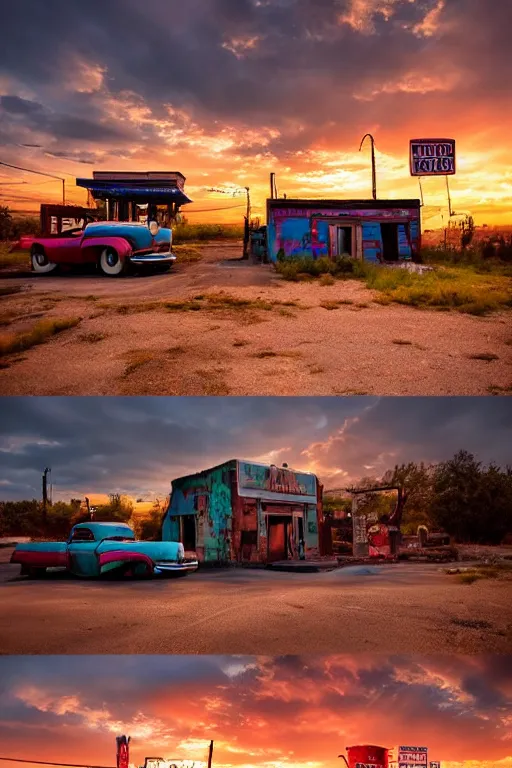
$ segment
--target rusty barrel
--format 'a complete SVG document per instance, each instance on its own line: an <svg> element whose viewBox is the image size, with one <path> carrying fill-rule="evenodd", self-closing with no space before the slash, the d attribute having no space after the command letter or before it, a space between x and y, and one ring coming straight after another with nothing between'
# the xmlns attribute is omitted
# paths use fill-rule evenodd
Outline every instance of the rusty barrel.
<svg viewBox="0 0 512 768"><path fill-rule="evenodd" d="M361 745L357 746L347 747L348 759L349 768L388 768L388 749L383 747L372 745Z"/></svg>

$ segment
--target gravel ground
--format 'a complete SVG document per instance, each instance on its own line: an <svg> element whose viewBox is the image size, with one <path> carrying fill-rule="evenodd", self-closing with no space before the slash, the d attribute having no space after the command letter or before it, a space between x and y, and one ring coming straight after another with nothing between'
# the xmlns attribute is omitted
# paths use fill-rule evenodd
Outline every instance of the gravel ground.
<svg viewBox="0 0 512 768"><path fill-rule="evenodd" d="M493 580L464 585L436 565L398 564L383 566L357 566L319 574L274 573L270 571L238 569L200 572L181 579L107 582L83 581L53 574L40 582L18 577L19 567L0 564L0 624L2 628L1 653L81 653L86 645L88 653L111 653L113 637L117 653L174 653L275 654L356 652L399 653L506 653L512 650L512 610L510 604L510 581Z"/></svg>
<svg viewBox="0 0 512 768"><path fill-rule="evenodd" d="M375 294L356 281L337 282L330 287L315 283L291 283L281 280L270 267L236 262L240 247L220 244L205 246L202 262L178 266L171 274L113 280L93 275L80 276L4 278L0 286L23 285L24 293L2 298L1 316L11 321L3 332L27 330L42 317L82 317L81 324L24 353L3 359L0 369L0 392L5 395L332 395L369 394L392 395L477 395L512 391L512 358L510 314L500 313L483 319L455 312L438 312L395 305L383 306L374 302ZM132 314L121 314L114 309L152 301L175 301L218 292L253 301L262 300L271 304L271 310L232 308L171 312L154 308ZM330 310L320 305L339 301L348 302ZM491 362L470 357L483 354L497 356Z"/></svg>

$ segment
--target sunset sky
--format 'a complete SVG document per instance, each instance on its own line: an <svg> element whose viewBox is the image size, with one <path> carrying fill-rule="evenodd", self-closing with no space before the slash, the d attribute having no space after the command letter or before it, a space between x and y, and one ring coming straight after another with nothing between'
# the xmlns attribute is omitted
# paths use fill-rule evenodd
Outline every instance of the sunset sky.
<svg viewBox="0 0 512 768"><path fill-rule="evenodd" d="M214 767L224 768L341 768L339 756L347 746L368 743L392 748L402 744L429 747L429 760L442 760L442 768L510 768L512 764L512 657L370 657L363 654L353 657L286 657L264 658L208 656L28 657L1 657L0 740L3 756L115 766L115 736L124 734L132 737L130 758L133 765L142 765L145 756L205 760L208 740L215 740ZM16 768L16 763L2 763L8 768Z"/></svg>
<svg viewBox="0 0 512 768"><path fill-rule="evenodd" d="M279 464L317 473L328 488L343 487L364 476L378 478L397 463L422 460L428 463L450 458L459 449L471 450L484 463L512 464L512 402L511 398L481 397L450 398L394 397L307 397L140 398L134 397L23 397L0 398L0 499L39 498L41 491L41 472L51 466L55 500L118 492L147 499L164 496L170 492L172 479L211 467L233 457Z"/></svg>
<svg viewBox="0 0 512 768"><path fill-rule="evenodd" d="M371 196L369 145L358 151L362 136L370 131L376 139L379 197L419 197L418 182L409 176L408 149L410 138L454 138L457 143L457 174L450 181L454 211L473 214L478 224L512 224L512 121L510 36L512 3L483 0L179 0L90 0L86 5L76 0L18 0L3 7L0 52L0 161L67 177L69 202L86 203L86 192L74 186L74 179L97 170L180 170L187 178L186 189L195 203L185 210L191 221L242 221L244 199L206 191L250 186L254 214L263 218L271 171L276 171L278 190L288 196L366 198ZM60 202L60 182L0 167L0 202L18 209L37 209L40 202ZM446 222L445 178L425 178L423 226L432 229Z"/></svg>

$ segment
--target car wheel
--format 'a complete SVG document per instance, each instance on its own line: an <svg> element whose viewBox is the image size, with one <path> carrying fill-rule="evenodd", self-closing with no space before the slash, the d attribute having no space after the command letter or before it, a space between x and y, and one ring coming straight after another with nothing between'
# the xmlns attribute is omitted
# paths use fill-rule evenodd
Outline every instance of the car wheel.
<svg viewBox="0 0 512 768"><path fill-rule="evenodd" d="M121 259L117 251L114 248L108 247L101 252L99 263L100 268L103 274L107 276L119 276L127 271L127 260Z"/></svg>
<svg viewBox="0 0 512 768"><path fill-rule="evenodd" d="M47 274L54 271L57 267L57 264L50 262L42 246L36 246L32 249L31 256L32 270L39 274Z"/></svg>

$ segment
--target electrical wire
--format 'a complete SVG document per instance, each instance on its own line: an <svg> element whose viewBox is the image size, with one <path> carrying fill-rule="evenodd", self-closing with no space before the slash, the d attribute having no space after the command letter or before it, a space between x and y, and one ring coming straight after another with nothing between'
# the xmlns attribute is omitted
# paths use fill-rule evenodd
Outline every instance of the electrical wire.
<svg viewBox="0 0 512 768"><path fill-rule="evenodd" d="M201 212L217 211L224 210L228 210L237 208L246 207L245 203L237 205L226 207L213 208L207 209L191 210L187 209L183 212L186 216L188 213L192 214Z"/></svg>
<svg viewBox="0 0 512 768"><path fill-rule="evenodd" d="M50 762L23 759L6 757L0 757L0 761L4 761L22 763L40 765L57 766L61 766L65 768L115 768L112 766L95 766L88 764L87 765L66 763Z"/></svg>
<svg viewBox="0 0 512 768"><path fill-rule="evenodd" d="M9 164L2 161L0 161L0 165L18 170L19 170L44 176L53 178L62 181L66 180L60 176L58 176L51 174L21 167L14 165Z"/></svg>

